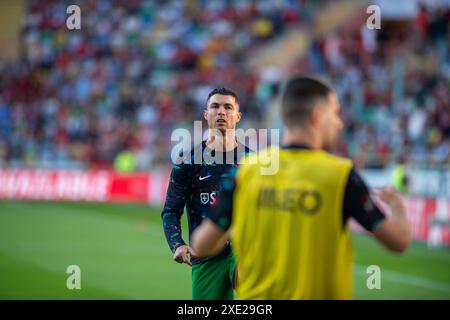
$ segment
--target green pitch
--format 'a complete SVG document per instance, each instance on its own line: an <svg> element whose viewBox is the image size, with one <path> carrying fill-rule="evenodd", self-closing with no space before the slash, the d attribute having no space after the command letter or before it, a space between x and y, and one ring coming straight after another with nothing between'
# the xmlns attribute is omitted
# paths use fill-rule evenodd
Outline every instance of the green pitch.
<svg viewBox="0 0 450 320"><path fill-rule="evenodd" d="M190 267L173 262L163 234L159 209L137 205L0 201L0 299L191 299ZM357 299L450 299L450 252L446 249L428 249L424 244L414 243L406 255L398 256L387 253L370 238L355 234L353 238L355 250L355 295ZM65 272L69 265L78 265L81 269L81 290L68 290L65 283L69 275ZM381 290L368 290L366 284L368 276L366 270L369 265L378 265L381 269Z"/></svg>

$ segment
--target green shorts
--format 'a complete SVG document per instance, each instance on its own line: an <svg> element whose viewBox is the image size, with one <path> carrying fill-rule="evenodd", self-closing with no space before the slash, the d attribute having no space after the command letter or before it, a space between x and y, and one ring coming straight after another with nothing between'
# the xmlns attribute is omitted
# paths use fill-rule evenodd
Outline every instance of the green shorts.
<svg viewBox="0 0 450 320"><path fill-rule="evenodd" d="M235 269L236 265L234 256L232 253L225 257L220 257L201 263L192 266L192 291L194 300L232 300L234 297L234 285Z"/></svg>

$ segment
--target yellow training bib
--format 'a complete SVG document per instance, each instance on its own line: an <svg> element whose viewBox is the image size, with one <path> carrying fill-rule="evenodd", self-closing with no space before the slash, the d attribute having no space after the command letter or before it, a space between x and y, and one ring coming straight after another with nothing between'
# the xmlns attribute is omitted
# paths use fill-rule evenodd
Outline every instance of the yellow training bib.
<svg viewBox="0 0 450 320"><path fill-rule="evenodd" d="M238 170L233 203L233 226L232 241L238 264L237 298L242 299L352 299L352 249L349 229L343 226L343 203L344 191L350 170L352 165L350 161L318 150L270 148L248 157ZM254 164L262 153L266 158L272 156L279 152L279 169L274 175L262 175L263 162Z"/></svg>

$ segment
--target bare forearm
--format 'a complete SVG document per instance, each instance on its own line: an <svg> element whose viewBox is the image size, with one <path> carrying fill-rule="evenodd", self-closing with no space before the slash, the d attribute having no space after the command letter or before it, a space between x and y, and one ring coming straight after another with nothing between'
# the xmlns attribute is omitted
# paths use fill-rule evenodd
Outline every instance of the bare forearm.
<svg viewBox="0 0 450 320"><path fill-rule="evenodd" d="M218 253L225 245L229 237L229 234L218 227L211 221L207 219L194 231L192 238L192 247L198 257L203 257L212 256Z"/></svg>
<svg viewBox="0 0 450 320"><path fill-rule="evenodd" d="M399 253L405 252L411 240L411 227L406 212L406 208L403 200L399 194L389 189L380 190L380 196L382 200L388 204L391 210L392 214L391 216L386 218L374 232L375 237L386 247L392 251Z"/></svg>
<svg viewBox="0 0 450 320"><path fill-rule="evenodd" d="M399 237L403 247L406 249L411 240L412 236L411 225L409 219L407 218L406 209L403 210L405 211L396 211L398 212L393 211L392 219L394 220L397 226Z"/></svg>

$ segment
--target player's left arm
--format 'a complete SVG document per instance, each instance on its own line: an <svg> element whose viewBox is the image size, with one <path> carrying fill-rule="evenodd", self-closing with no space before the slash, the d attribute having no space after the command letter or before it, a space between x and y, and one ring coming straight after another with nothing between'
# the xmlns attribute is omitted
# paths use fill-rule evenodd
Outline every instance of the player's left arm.
<svg viewBox="0 0 450 320"><path fill-rule="evenodd" d="M234 174L235 168L229 174L221 180L221 191L214 209L211 213L193 233L191 243L193 249L198 257L206 257L215 255L223 248L230 237L230 231L232 212L232 208L233 196L235 188L235 179Z"/></svg>
<svg viewBox="0 0 450 320"><path fill-rule="evenodd" d="M369 189L364 181L353 167L350 172L344 194L343 213L343 221L345 226L350 217L354 218L357 222L369 232L373 232L385 218L385 214L378 207L373 200Z"/></svg>
<svg viewBox="0 0 450 320"><path fill-rule="evenodd" d="M393 252L402 253L406 251L411 239L411 228L406 215L406 210L401 195L394 191L388 188L377 189L378 198L390 207L392 211L392 216L386 216L382 210L377 205L372 198L371 192L359 174L353 168L349 175L345 192L343 214L344 212L344 226L349 217L352 217L368 231L387 249Z"/></svg>

